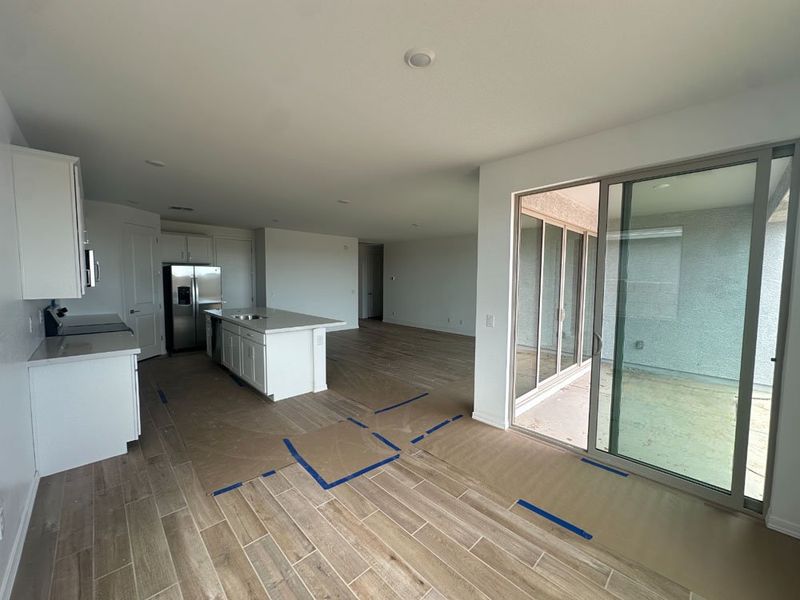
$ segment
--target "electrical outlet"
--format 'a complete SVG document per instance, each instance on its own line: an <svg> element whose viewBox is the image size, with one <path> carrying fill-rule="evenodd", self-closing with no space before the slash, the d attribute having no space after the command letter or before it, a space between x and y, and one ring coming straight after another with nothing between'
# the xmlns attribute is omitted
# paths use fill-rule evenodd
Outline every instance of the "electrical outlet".
<svg viewBox="0 0 800 600"><path fill-rule="evenodd" d="M495 323L495 320L494 315L490 314L486 314L486 327L489 328L493 328Z"/></svg>
<svg viewBox="0 0 800 600"><path fill-rule="evenodd" d="M29 333L33 334L33 321L31 316L29 316Z"/></svg>
<svg viewBox="0 0 800 600"><path fill-rule="evenodd" d="M38 313L39 324L43 324L43 311L39 310Z"/></svg>

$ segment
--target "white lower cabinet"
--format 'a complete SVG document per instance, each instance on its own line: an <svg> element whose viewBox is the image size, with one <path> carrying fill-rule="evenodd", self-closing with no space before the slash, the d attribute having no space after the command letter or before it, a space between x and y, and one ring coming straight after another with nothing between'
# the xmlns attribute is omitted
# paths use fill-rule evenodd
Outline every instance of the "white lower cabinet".
<svg viewBox="0 0 800 600"><path fill-rule="evenodd" d="M136 354L34 365L29 365L29 372L36 464L40 475L44 476L127 453L127 442L138 439L140 432L140 420Z"/></svg>
<svg viewBox="0 0 800 600"><path fill-rule="evenodd" d="M239 377L262 393L267 394L265 335L260 333L225 322L222 323L222 364Z"/></svg>

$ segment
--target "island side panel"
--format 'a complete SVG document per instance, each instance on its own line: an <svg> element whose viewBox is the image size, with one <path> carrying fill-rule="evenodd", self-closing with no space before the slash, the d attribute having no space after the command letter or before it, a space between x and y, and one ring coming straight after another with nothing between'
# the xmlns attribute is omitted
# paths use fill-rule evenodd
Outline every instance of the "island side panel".
<svg viewBox="0 0 800 600"><path fill-rule="evenodd" d="M327 390L326 369L326 329L323 327L313 329L313 392L321 392Z"/></svg>
<svg viewBox="0 0 800 600"><path fill-rule="evenodd" d="M266 341L267 387L268 393L276 401L314 391L314 356L313 333L312 328L303 330L274 333L267 332Z"/></svg>

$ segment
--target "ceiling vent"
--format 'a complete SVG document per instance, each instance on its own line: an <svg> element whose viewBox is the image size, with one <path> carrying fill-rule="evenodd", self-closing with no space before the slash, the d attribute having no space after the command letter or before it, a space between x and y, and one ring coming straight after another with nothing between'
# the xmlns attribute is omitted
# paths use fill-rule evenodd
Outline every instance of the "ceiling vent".
<svg viewBox="0 0 800 600"><path fill-rule="evenodd" d="M174 205L169 207L170 210L181 211L186 211L190 212L195 210L193 208Z"/></svg>

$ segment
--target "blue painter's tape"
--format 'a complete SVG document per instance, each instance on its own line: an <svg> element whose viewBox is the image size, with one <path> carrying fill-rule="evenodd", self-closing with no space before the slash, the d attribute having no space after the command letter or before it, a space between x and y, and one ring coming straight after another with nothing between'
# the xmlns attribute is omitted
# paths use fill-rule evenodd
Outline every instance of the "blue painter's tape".
<svg viewBox="0 0 800 600"><path fill-rule="evenodd" d="M368 426L360 421L352 417L347 417L347 421L348 420L362 428L368 428Z"/></svg>
<svg viewBox="0 0 800 600"><path fill-rule="evenodd" d="M382 435L376 432L372 432L372 435L387 446L396 451L400 451L401 449Z"/></svg>
<svg viewBox="0 0 800 600"><path fill-rule="evenodd" d="M425 436L425 434L422 434L410 440L410 443L415 444L422 440Z"/></svg>
<svg viewBox="0 0 800 600"><path fill-rule="evenodd" d="M429 394L425 392L414 397L391 406L387 407L374 411L374 414L377 414L391 410L407 404L414 401L423 398Z"/></svg>
<svg viewBox="0 0 800 600"><path fill-rule="evenodd" d="M400 454L396 454L378 462L361 469L352 474L346 476L327 485L326 489L330 489L344 483L391 462L400 458Z"/></svg>
<svg viewBox="0 0 800 600"><path fill-rule="evenodd" d="M217 496L233 490L238 488L242 486L242 482L238 482L229 486L216 490L212 492L212 496Z"/></svg>
<svg viewBox="0 0 800 600"><path fill-rule="evenodd" d="M327 483L297 451L291 442L288 438L284 438L284 442L289 452L292 456L317 482L323 489L326 489Z"/></svg>
<svg viewBox="0 0 800 600"><path fill-rule="evenodd" d="M446 420L440 423L425 431L426 434L430 434L450 423L452 421L449 419Z"/></svg>
<svg viewBox="0 0 800 600"><path fill-rule="evenodd" d="M523 499L518 499L517 504L539 515L576 534L588 540L591 540L593 536L584 530L571 523L552 514L538 507Z"/></svg>
<svg viewBox="0 0 800 600"><path fill-rule="evenodd" d="M400 454L394 455L376 463L363 468L351 474L341 478L331 483L326 482L324 478L301 456L288 438L284 438L284 442L293 458L300 464L323 489L328 490L344 483L382 466L399 458Z"/></svg>
<svg viewBox="0 0 800 600"><path fill-rule="evenodd" d="M158 389L158 394L162 403L166 404L167 403L167 399L166 395L164 391L160 389Z"/></svg>
<svg viewBox="0 0 800 600"><path fill-rule="evenodd" d="M264 473L262 473L262 477L266 478L276 474L276 472L275 470L271 470Z"/></svg>
<svg viewBox="0 0 800 600"><path fill-rule="evenodd" d="M628 477L629 473L614 468L603 464L598 462L593 461L582 456L581 461L599 468L623 477Z"/></svg>
<svg viewBox="0 0 800 600"><path fill-rule="evenodd" d="M461 414L460 414L453 416L451 419L451 421L455 421L462 418L464 416Z"/></svg>

